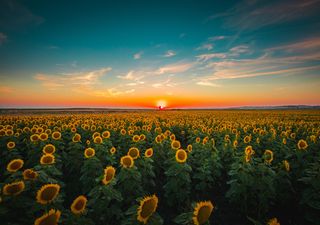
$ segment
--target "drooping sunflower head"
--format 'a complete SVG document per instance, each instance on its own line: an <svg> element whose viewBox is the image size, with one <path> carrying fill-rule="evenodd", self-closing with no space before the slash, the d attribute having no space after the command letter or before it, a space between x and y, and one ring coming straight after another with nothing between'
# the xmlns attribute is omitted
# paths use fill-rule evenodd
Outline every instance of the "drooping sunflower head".
<svg viewBox="0 0 320 225"><path fill-rule="evenodd" d="M40 217L35 220L34 225L57 225L59 221L61 215L61 211L53 209L50 209L49 212L44 214Z"/></svg>
<svg viewBox="0 0 320 225"><path fill-rule="evenodd" d="M3 191L2 191L4 195L12 195L14 196L19 194L23 191L25 187L25 183L22 181L16 181L18 182L8 183L10 184L5 184L3 188Z"/></svg>
<svg viewBox="0 0 320 225"><path fill-rule="evenodd" d="M299 150L306 150L308 146L307 142L305 140L301 139L299 140L297 145Z"/></svg>
<svg viewBox="0 0 320 225"><path fill-rule="evenodd" d="M55 140L57 140L61 139L61 133L58 131L54 131L52 134L52 138Z"/></svg>
<svg viewBox="0 0 320 225"><path fill-rule="evenodd" d="M126 168L130 168L134 166L134 160L130 155L126 155L126 156L121 157L120 162L122 166L122 167Z"/></svg>
<svg viewBox="0 0 320 225"><path fill-rule="evenodd" d="M175 158L178 163L182 163L186 162L187 158L187 154L185 150L181 149L180 149L176 151Z"/></svg>
<svg viewBox="0 0 320 225"><path fill-rule="evenodd" d="M132 138L133 143L134 142L138 142L140 139L139 135L134 135Z"/></svg>
<svg viewBox="0 0 320 225"><path fill-rule="evenodd" d="M39 137L41 141L45 141L48 140L48 134L46 133L41 133L39 136Z"/></svg>
<svg viewBox="0 0 320 225"><path fill-rule="evenodd" d="M102 133L102 137L105 138L110 138L110 132L109 131L105 131Z"/></svg>
<svg viewBox="0 0 320 225"><path fill-rule="evenodd" d="M94 139L94 143L97 144L102 144L103 142L103 138L102 140L101 136L96 136Z"/></svg>
<svg viewBox="0 0 320 225"><path fill-rule="evenodd" d="M14 159L10 161L7 165L7 171L11 172L12 173L17 171L23 167L24 163L25 162L21 159Z"/></svg>
<svg viewBox="0 0 320 225"><path fill-rule="evenodd" d="M269 164L273 161L273 152L270 150L265 150L264 154L265 162Z"/></svg>
<svg viewBox="0 0 320 225"><path fill-rule="evenodd" d="M128 152L128 156L129 154L133 159L137 159L140 155L140 153L139 149L135 147L131 147Z"/></svg>
<svg viewBox="0 0 320 225"><path fill-rule="evenodd" d="M280 225L280 224L277 219L278 218L273 218L268 221L268 225Z"/></svg>
<svg viewBox="0 0 320 225"><path fill-rule="evenodd" d="M290 170L290 165L288 161L286 160L284 160L283 163L283 165L286 171L289 172Z"/></svg>
<svg viewBox="0 0 320 225"><path fill-rule="evenodd" d="M16 144L15 146L15 142L11 141L7 143L7 148L10 150L14 148L15 148Z"/></svg>
<svg viewBox="0 0 320 225"><path fill-rule="evenodd" d="M23 176L24 180L36 180L38 176L38 173L35 171L31 169L27 169L23 171Z"/></svg>
<svg viewBox="0 0 320 225"><path fill-rule="evenodd" d="M50 203L55 200L55 199L59 193L60 189L60 185L56 184L48 184L44 185L38 190L36 198L38 203L45 205L46 204Z"/></svg>
<svg viewBox="0 0 320 225"><path fill-rule="evenodd" d="M114 178L115 174L116 171L114 167L110 166L109 166L105 168L104 171L104 176L102 180L102 183L105 185L109 184L112 180Z"/></svg>
<svg viewBox="0 0 320 225"><path fill-rule="evenodd" d="M72 142L76 143L81 141L81 135L77 133L75 133L72 139Z"/></svg>
<svg viewBox="0 0 320 225"><path fill-rule="evenodd" d="M113 146L110 150L111 155L112 154L115 154L116 152L116 148L114 147Z"/></svg>
<svg viewBox="0 0 320 225"><path fill-rule="evenodd" d="M41 156L40 160L40 164L43 165L47 165L54 164L55 162L55 156L52 154L45 154Z"/></svg>
<svg viewBox="0 0 320 225"><path fill-rule="evenodd" d="M84 154L85 158L90 158L94 156L95 154L95 150L92 148L89 148L85 149L85 150Z"/></svg>
<svg viewBox="0 0 320 225"><path fill-rule="evenodd" d="M78 215L82 214L85 210L87 202L87 198L85 196L81 195L79 196L75 199L74 200L72 203L70 208L72 213Z"/></svg>
<svg viewBox="0 0 320 225"><path fill-rule="evenodd" d="M146 158L149 158L153 156L153 150L154 149L150 148L146 150L144 155L145 155Z"/></svg>
<svg viewBox="0 0 320 225"><path fill-rule="evenodd" d="M173 140L171 143L171 148L175 150L176 150L180 149L181 145L179 141L177 140Z"/></svg>
<svg viewBox="0 0 320 225"><path fill-rule="evenodd" d="M56 150L55 146L51 144L48 144L44 146L42 150L43 153L46 154L54 154Z"/></svg>
<svg viewBox="0 0 320 225"><path fill-rule="evenodd" d="M158 203L158 197L155 195L151 195L153 196L148 196L143 198L140 202L140 204L137 211L137 219L138 221L144 223L145 225L152 214L156 211Z"/></svg>
<svg viewBox="0 0 320 225"><path fill-rule="evenodd" d="M214 208L213 203L212 205L211 201L201 201L203 202L198 202L195 206L193 212L193 217L192 217L194 225L199 225L203 224L207 222Z"/></svg>

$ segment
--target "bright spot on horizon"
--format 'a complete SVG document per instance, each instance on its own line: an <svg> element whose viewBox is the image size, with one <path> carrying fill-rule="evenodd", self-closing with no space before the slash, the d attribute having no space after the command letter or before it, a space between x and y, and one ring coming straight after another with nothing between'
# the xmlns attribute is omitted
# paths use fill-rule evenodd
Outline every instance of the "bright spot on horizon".
<svg viewBox="0 0 320 225"><path fill-rule="evenodd" d="M167 105L166 101L163 100L159 100L157 103L157 107L161 108L159 109L164 109Z"/></svg>

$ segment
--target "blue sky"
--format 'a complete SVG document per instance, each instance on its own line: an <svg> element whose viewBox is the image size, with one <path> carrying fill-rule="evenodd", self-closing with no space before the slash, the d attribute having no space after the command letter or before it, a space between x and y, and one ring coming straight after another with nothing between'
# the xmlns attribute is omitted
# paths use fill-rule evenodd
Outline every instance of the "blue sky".
<svg viewBox="0 0 320 225"><path fill-rule="evenodd" d="M199 1L194 0L176 1L80 1L21 1L5 0L0 2L0 78L1 106L35 106L43 104L45 100L38 95L48 96L55 94L60 101L47 100L44 106L127 106L152 106L141 100L144 96L154 95L148 101L167 101L170 106L185 107L254 105L303 104L319 104L320 66L320 19L318 14L320 6L319 0L257 1ZM82 102L76 98L87 99ZM184 102L180 106L177 102Z"/></svg>

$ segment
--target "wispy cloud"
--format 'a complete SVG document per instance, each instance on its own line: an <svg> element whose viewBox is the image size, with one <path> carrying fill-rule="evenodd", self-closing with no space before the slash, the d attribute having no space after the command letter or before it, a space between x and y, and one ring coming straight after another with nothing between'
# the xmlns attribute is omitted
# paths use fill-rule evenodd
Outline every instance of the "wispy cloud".
<svg viewBox="0 0 320 225"><path fill-rule="evenodd" d="M229 54L232 56L239 56L240 54L251 53L252 53L252 50L248 47L250 46L244 45L241 45L233 47L228 51L232 52Z"/></svg>
<svg viewBox="0 0 320 225"><path fill-rule="evenodd" d="M219 87L222 86L215 83L211 82L207 80L203 80L198 82L195 84L202 86L217 87Z"/></svg>
<svg viewBox="0 0 320 225"><path fill-rule="evenodd" d="M229 37L225 36L212 36L214 37L209 37L208 40L211 41L223 40Z"/></svg>
<svg viewBox="0 0 320 225"><path fill-rule="evenodd" d="M290 53L294 52L298 52L312 50L318 51L320 48L320 37L313 37L304 40L289 44L283 45L278 46L267 49L269 51L285 51Z"/></svg>
<svg viewBox="0 0 320 225"><path fill-rule="evenodd" d="M5 33L0 32L0 46L3 44L7 41L7 35L3 34Z"/></svg>
<svg viewBox="0 0 320 225"><path fill-rule="evenodd" d="M227 27L233 28L237 30L253 30L261 28L267 26L271 25L284 23L290 21L309 16L318 12L320 7L320 0L288 0L286 1L264 1L243 1L239 3L224 13L212 15L209 19L223 18Z"/></svg>
<svg viewBox="0 0 320 225"><path fill-rule="evenodd" d="M172 57L176 55L177 53L176 52L172 50L168 50L164 55L164 57Z"/></svg>
<svg viewBox="0 0 320 225"><path fill-rule="evenodd" d="M227 54L223 53L213 53L209 54L202 54L195 57L199 60L197 61L201 61L205 62L213 58L218 58L223 59L227 57Z"/></svg>
<svg viewBox="0 0 320 225"><path fill-rule="evenodd" d="M194 64L195 63L175 63L177 64L172 64L161 67L154 73L157 74L165 74L170 73L172 74L184 72L190 69Z"/></svg>
<svg viewBox="0 0 320 225"><path fill-rule="evenodd" d="M90 87L94 85L98 82L99 78L106 74L107 72L111 71L111 67L105 67L107 68L102 68L98 70L96 70L85 72L78 73L60 74L53 75L47 74L38 74L34 76L34 78L42 83L42 85L50 90L56 90L57 88L64 87L86 87L84 88Z"/></svg>
<svg viewBox="0 0 320 225"><path fill-rule="evenodd" d="M136 60L141 58L143 53L143 51L142 51L135 53L133 56L134 59Z"/></svg>
<svg viewBox="0 0 320 225"><path fill-rule="evenodd" d="M209 43L205 43L200 46L195 49L197 50L209 50L213 49L213 44Z"/></svg>

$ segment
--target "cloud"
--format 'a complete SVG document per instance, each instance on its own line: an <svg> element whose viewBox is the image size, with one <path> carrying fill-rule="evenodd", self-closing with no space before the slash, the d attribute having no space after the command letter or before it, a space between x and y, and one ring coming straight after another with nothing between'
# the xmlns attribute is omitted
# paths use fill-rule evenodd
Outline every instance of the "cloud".
<svg viewBox="0 0 320 225"><path fill-rule="evenodd" d="M236 46L232 48L229 51L232 53L229 55L234 56L239 56L241 54L252 53L252 50L250 50L249 46L245 45L238 45L240 46Z"/></svg>
<svg viewBox="0 0 320 225"><path fill-rule="evenodd" d="M133 57L135 60L140 59L142 57L143 51L141 51L139 52L134 54Z"/></svg>
<svg viewBox="0 0 320 225"><path fill-rule="evenodd" d="M0 1L0 28L11 29L15 29L27 26L32 26L30 25L36 26L42 24L45 20L43 17L36 15L33 13L26 7L18 2L14 0L2 0L4 1Z"/></svg>
<svg viewBox="0 0 320 225"><path fill-rule="evenodd" d="M179 63L175 64L172 64L161 67L154 73L157 74L164 74L171 73L171 74L184 72L190 69L195 64L191 63Z"/></svg>
<svg viewBox="0 0 320 225"><path fill-rule="evenodd" d="M50 90L56 90L57 88L64 87L78 87L87 88L92 86L96 84L101 76L105 75L107 72L111 71L110 67L103 68L102 69L78 73L62 74L51 75L45 74L38 74L34 76L34 78L42 83L42 85Z"/></svg>
<svg viewBox="0 0 320 225"><path fill-rule="evenodd" d="M225 36L212 36L214 37L209 37L208 40L210 41L223 40L229 37Z"/></svg>
<svg viewBox="0 0 320 225"><path fill-rule="evenodd" d="M313 37L304 40L289 44L277 46L272 48L267 49L267 51L285 51L290 53L295 52L299 52L303 51L304 52L308 50L319 50L320 46L320 37Z"/></svg>
<svg viewBox="0 0 320 225"><path fill-rule="evenodd" d="M173 87L177 85L178 84L172 83L170 78L166 79L165 81L157 83L152 84L151 86L155 88L168 87Z"/></svg>
<svg viewBox="0 0 320 225"><path fill-rule="evenodd" d="M213 58L218 58L222 59L227 57L228 56L224 53L214 53L210 54L202 54L195 57L199 60L197 61L201 61L205 62Z"/></svg>
<svg viewBox="0 0 320 225"><path fill-rule="evenodd" d="M213 49L213 44L209 43L204 43L206 44L203 44L200 46L195 49L197 50L209 50Z"/></svg>
<svg viewBox="0 0 320 225"><path fill-rule="evenodd" d="M100 96L105 97L113 96L117 96L126 94L130 94L135 92L135 89L126 90L122 91L117 88L111 88L106 92L98 92L95 94L100 94Z"/></svg>
<svg viewBox="0 0 320 225"><path fill-rule="evenodd" d="M3 34L5 33L0 32L0 46L3 44L7 41L7 35Z"/></svg>
<svg viewBox="0 0 320 225"><path fill-rule="evenodd" d="M320 7L320 0L287 0L283 1L243 1L233 7L224 13L212 15L209 19L224 19L225 26L233 29L240 30L254 30L259 29L266 26L277 24L281 24L286 22L293 21L297 19L310 16L317 13Z"/></svg>
<svg viewBox="0 0 320 225"><path fill-rule="evenodd" d="M145 75L141 73L144 73L140 71L141 72L137 71L137 72L133 70L132 70L130 71L125 75L123 76L120 75L116 77L120 78L119 79L131 81L135 81L137 83L145 83L141 81L142 77L143 79Z"/></svg>
<svg viewBox="0 0 320 225"><path fill-rule="evenodd" d="M200 81L195 84L202 86L216 87L220 87L220 85L214 83L206 80L202 80L204 81Z"/></svg>
<svg viewBox="0 0 320 225"><path fill-rule="evenodd" d="M177 53L172 50L168 50L164 55L164 57L171 57L177 55L175 54Z"/></svg>

